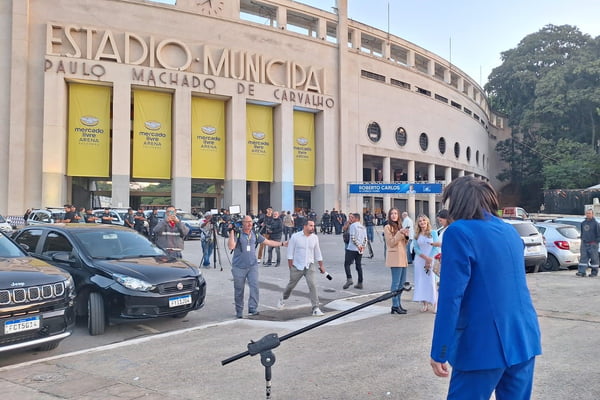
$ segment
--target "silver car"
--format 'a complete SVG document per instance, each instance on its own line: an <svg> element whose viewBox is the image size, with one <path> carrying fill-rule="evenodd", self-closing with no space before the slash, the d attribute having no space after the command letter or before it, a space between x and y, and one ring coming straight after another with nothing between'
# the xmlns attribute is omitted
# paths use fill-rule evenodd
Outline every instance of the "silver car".
<svg viewBox="0 0 600 400"><path fill-rule="evenodd" d="M503 221L512 225L522 238L524 245L524 257L525 267L527 272L538 272L546 264L547 258L547 251L544 245L543 237L533 224L531 221L521 220L513 220L503 219Z"/></svg>
<svg viewBox="0 0 600 400"><path fill-rule="evenodd" d="M579 232L573 225L558 223L539 222L535 224L537 228L544 237L548 256L547 261L541 268L546 271L554 271L566 268L576 268L579 262L581 240Z"/></svg>

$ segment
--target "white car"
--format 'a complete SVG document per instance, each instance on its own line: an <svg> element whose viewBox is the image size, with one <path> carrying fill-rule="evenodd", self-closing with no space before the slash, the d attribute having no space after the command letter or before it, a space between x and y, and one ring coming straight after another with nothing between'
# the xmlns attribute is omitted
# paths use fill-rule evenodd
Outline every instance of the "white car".
<svg viewBox="0 0 600 400"><path fill-rule="evenodd" d="M536 228L541 232L544 237L548 256L546 264L541 269L548 271L555 271L564 268L576 268L579 262L581 241L579 231L572 225L557 223L552 223L544 222L535 224Z"/></svg>
<svg viewBox="0 0 600 400"><path fill-rule="evenodd" d="M8 220L1 215L0 216L0 231L2 231L8 234L12 233L13 232L13 228L10 220Z"/></svg>
<svg viewBox="0 0 600 400"><path fill-rule="evenodd" d="M538 272L546 264L547 258L547 251L542 234L539 232L531 221L523 220L513 220L503 219L503 221L512 225L521 237L524 243L524 253L525 267L527 272Z"/></svg>

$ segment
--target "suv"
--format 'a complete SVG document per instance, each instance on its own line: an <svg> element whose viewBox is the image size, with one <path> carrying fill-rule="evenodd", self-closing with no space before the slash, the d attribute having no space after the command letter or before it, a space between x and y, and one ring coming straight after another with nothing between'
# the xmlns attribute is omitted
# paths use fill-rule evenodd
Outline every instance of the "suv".
<svg viewBox="0 0 600 400"><path fill-rule="evenodd" d="M544 270L551 271L555 271L561 268L577 267L579 260L581 242L579 233L575 227L571 225L556 223L550 223L544 222L535 224L536 228L541 232L544 237L548 254L547 262L543 267Z"/></svg>
<svg viewBox="0 0 600 400"><path fill-rule="evenodd" d="M547 252L542 234L538 231L531 221L521 220L514 220L502 219L507 223L511 224L517 231L521 237L524 243L524 257L526 272L538 272L547 261Z"/></svg>
<svg viewBox="0 0 600 400"><path fill-rule="evenodd" d="M63 270L29 256L5 235L0 232L0 353L17 349L34 348L41 350L50 350L56 348L62 340L70 335L75 321L74 316L74 285L71 276Z"/></svg>
<svg viewBox="0 0 600 400"><path fill-rule="evenodd" d="M112 218L112 225L115 225L124 226L124 220L122 216L121 217L120 209L110 209L109 213ZM101 223L101 219L104 213L104 209L97 209L93 211L93 213L96 218L96 223Z"/></svg>

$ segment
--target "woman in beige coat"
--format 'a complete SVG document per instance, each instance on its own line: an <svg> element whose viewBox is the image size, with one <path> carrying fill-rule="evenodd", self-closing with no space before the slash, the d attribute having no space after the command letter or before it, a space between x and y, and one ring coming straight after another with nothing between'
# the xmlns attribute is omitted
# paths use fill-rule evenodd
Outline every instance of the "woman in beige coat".
<svg viewBox="0 0 600 400"><path fill-rule="evenodd" d="M386 255L386 266L390 268L392 280L391 287L391 291L395 291L399 289L404 285L406 278L406 272L408 264L406 251L407 243L409 236L409 230L406 228L402 228L402 224L400 220L400 211L394 207L389 210L387 224L384 228L384 235L387 248ZM406 314L407 311L401 306L400 295L392 297L391 314Z"/></svg>

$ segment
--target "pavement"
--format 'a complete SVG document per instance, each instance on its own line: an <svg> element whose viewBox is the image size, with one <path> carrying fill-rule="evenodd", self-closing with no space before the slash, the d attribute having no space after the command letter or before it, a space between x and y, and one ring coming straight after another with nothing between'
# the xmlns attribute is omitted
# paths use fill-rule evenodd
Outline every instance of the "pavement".
<svg viewBox="0 0 600 400"><path fill-rule="evenodd" d="M375 240L375 259L365 261L365 290L340 289L344 281L341 236L320 236L327 267L334 280L319 279L319 293L325 317L311 317L306 284L302 280L282 311L274 307L287 280L287 268L261 267L261 295L260 316L235 319L232 301L231 275L225 256L222 261L224 267L204 271L210 288L205 309L197 311L201 315L215 307L223 314L219 320L63 354L38 353L39 358L0 367L0 391L5 399L35 400L54 399L266 399L265 367L261 363L260 355L242 357L226 365L222 361L246 351L251 340L256 341L270 334L276 334L281 343L271 351L276 359L272 367L271 399L444 399L449 380L434 376L429 365L429 352L434 316L432 312L420 313L418 303L411 303L411 292L403 292L403 306L409 310L407 315L391 315L389 299L336 319L338 313L377 298L389 287L389 272L383 265L382 242ZM600 382L596 371L600 353L600 278L577 278L574 271L527 274L528 284L538 313L542 331L544 354L537 359L533 399L561 399L600 400ZM197 260L197 243L187 242L184 256ZM305 328L327 319L334 320L312 329ZM306 332L295 334L303 328Z"/></svg>

